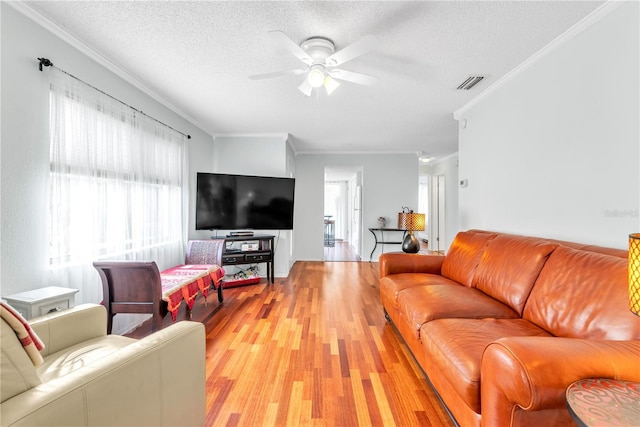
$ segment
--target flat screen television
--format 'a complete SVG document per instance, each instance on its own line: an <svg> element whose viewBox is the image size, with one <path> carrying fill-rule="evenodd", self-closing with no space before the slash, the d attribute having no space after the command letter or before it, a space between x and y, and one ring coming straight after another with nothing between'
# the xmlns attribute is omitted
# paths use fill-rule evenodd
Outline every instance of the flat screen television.
<svg viewBox="0 0 640 427"><path fill-rule="evenodd" d="M206 173L198 172L197 177L196 206L196 230L293 230L293 215L295 180L291 178L286 178Z"/></svg>

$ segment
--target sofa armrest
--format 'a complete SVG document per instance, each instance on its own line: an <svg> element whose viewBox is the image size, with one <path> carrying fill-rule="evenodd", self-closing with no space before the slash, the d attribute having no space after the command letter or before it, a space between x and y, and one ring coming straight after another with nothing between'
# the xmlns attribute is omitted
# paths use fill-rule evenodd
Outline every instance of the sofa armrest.
<svg viewBox="0 0 640 427"><path fill-rule="evenodd" d="M442 264L445 258L445 255L432 255L412 254L397 252L390 252L380 255L379 260L380 278L384 277L391 274L410 273L415 273L440 274Z"/></svg>
<svg viewBox="0 0 640 427"><path fill-rule="evenodd" d="M497 340L486 348L483 357L481 371L481 393L483 426L498 426L509 425L517 406L527 412L553 408L566 408L565 397L565 390L572 382L585 378L598 377L640 381L640 340L620 341L589 340L554 337L512 337Z"/></svg>
<svg viewBox="0 0 640 427"><path fill-rule="evenodd" d="M87 365L69 374L33 388L2 403L0 409L2 426L67 426L74 425L97 426L176 426L202 426L205 422L206 391L205 386L205 328L200 322L181 321L135 342L104 358Z"/></svg>
<svg viewBox="0 0 640 427"><path fill-rule="evenodd" d="M56 312L40 317L32 319L28 322L46 347L40 353L45 356L79 343L95 338L106 335L106 327L107 323L106 310L102 305L96 304L83 304L67 310Z"/></svg>

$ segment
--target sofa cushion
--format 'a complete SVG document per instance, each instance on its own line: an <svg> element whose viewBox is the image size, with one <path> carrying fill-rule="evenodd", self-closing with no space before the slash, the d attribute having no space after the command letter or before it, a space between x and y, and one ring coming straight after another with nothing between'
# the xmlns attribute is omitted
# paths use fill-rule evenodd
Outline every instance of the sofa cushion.
<svg viewBox="0 0 640 427"><path fill-rule="evenodd" d="M489 243L482 256L473 280L475 287L496 299L508 305L521 315L529 294L549 255L558 246L543 239L511 235L498 235Z"/></svg>
<svg viewBox="0 0 640 427"><path fill-rule="evenodd" d="M383 277L380 280L380 287L381 299L384 307L397 309L397 298L400 292L405 289L417 286L422 286L438 284L443 285L449 285L460 286L458 283L439 275L432 274L410 273L402 273Z"/></svg>
<svg viewBox="0 0 640 427"><path fill-rule="evenodd" d="M56 378L66 375L91 363L102 358L106 357L131 344L138 341L134 339L117 335L106 335L101 337L95 338L75 345L46 356L42 365L36 369L42 382L47 382Z"/></svg>
<svg viewBox="0 0 640 427"><path fill-rule="evenodd" d="M473 285L473 277L484 250L488 243L496 237L496 234L486 232L474 231L467 231L465 232L459 232L452 243L443 262L441 272L443 276L469 287Z"/></svg>
<svg viewBox="0 0 640 427"><path fill-rule="evenodd" d="M519 336L551 336L547 332L530 322L523 319L440 319L424 324L421 329L422 345L439 372L431 373L427 372L427 375L443 375L457 392L469 407L477 413L481 413L480 398L480 375L483 352L490 343L500 338Z"/></svg>
<svg viewBox="0 0 640 427"><path fill-rule="evenodd" d="M422 325L433 320L448 318L516 318L520 317L513 309L476 289L458 285L431 285L408 288L400 292L398 296L398 307L401 316L415 328L417 336Z"/></svg>
<svg viewBox="0 0 640 427"><path fill-rule="evenodd" d="M588 339L617 340L640 339L640 317L634 315L628 308L628 261L623 258L560 246L552 253L541 272L524 309L523 317L557 336Z"/></svg>

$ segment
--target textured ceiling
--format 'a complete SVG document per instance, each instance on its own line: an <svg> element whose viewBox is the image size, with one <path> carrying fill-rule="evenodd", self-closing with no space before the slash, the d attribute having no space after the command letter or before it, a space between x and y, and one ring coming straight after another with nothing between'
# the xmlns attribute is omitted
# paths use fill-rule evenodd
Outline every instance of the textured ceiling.
<svg viewBox="0 0 640 427"><path fill-rule="evenodd" d="M297 152L421 152L437 158L457 151L457 123L451 114L599 6L603 1L390 2L349 2L123 1L47 1L25 3L30 7L137 79L211 134L288 133ZM281 30L297 43L313 36L324 36L333 40L338 50L369 34L375 35L381 43L376 50L346 63L339 68L379 76L374 86L366 87L345 82L329 97L324 92L306 97L296 89L303 77L293 75L266 80L248 80L249 75L298 68L301 63L289 53L273 44L267 34L271 30ZM471 74L488 75L486 79L470 91L459 91L455 88Z"/></svg>

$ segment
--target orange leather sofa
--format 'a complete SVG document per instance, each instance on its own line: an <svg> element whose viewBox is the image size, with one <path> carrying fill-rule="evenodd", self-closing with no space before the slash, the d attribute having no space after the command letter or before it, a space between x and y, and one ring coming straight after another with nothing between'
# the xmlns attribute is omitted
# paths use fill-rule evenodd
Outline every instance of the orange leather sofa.
<svg viewBox="0 0 640 427"><path fill-rule="evenodd" d="M379 260L381 298L388 319L392 321L443 402L460 426L575 426L566 407L565 390L571 383L581 378L600 377L640 381L640 319L628 309L627 251L551 240L474 230L457 234L446 256L397 253L384 253Z"/></svg>

